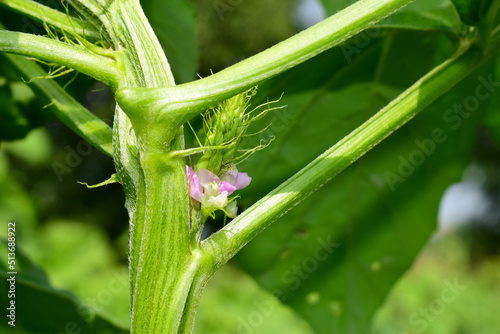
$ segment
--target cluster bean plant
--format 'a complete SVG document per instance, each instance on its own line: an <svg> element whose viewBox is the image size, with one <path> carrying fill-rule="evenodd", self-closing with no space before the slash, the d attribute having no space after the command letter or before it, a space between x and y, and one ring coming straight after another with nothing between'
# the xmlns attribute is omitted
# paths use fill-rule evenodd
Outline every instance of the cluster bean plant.
<svg viewBox="0 0 500 334"><path fill-rule="evenodd" d="M29 130L40 125L49 113L114 162L116 173L90 188L116 183L122 186L129 218L129 241L128 248L130 329L116 325L92 310L79 308L72 297L54 293L37 268L16 248L18 270L15 323L2 318L2 333L104 333L171 334L192 333L199 304L208 282L222 266L238 254L240 264L264 287L302 316L316 333L364 333L393 284L409 266L434 229L438 200L448 185L458 180L470 157L479 124L485 124L495 137L500 134L495 104L499 82L496 53L500 47L499 0L368 0L348 1L322 0L328 18L264 50L212 74L195 77L196 67L193 5L187 0L68 0L61 3L29 0L1 0L0 51L1 68L0 87L4 106L0 106L0 139L7 141L25 136ZM62 81L76 72L105 84L113 94L116 102L113 120L102 120L83 106ZM26 112L6 78L17 81L45 107ZM211 1L209 7L222 19L237 12L242 1ZM36 23L37 33L9 28L11 13ZM3 265L1 286L8 290L9 269ZM259 333L248 320L239 331ZM206 225L215 219L222 223L207 230ZM2 302L8 297L2 288Z"/></svg>

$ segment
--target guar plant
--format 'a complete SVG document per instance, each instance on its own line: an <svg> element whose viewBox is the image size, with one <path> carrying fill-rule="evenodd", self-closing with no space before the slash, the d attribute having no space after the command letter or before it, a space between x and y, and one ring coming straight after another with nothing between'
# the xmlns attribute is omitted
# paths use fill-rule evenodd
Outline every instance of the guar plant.
<svg viewBox="0 0 500 334"><path fill-rule="evenodd" d="M479 115L472 115L470 104L495 94L497 85L490 60L500 46L497 14L500 0L417 1L406 8L413 0L359 0L344 8L334 1L323 0L330 17L284 41L212 75L177 85L168 59L138 0L69 0L60 5L61 12L33 0L0 0L2 11L12 10L44 24L45 36L0 29L0 50L4 55L1 61L15 68L41 98L48 99L51 112L77 134L114 160L117 173L104 183L119 182L123 187L130 220L129 249L131 333L191 333L201 295L210 278L258 234L421 112L430 111L416 121L421 137L413 138L411 128L398 133L400 137L390 142L391 155L369 153L369 169L355 168L372 186L354 182L335 184L351 195L337 197L331 188L320 190L321 200L300 210L304 233L332 240L356 239L356 248L340 245L338 251L344 259L355 255L355 260L338 272L329 271L330 264L317 272L318 286L312 296L303 283L312 273L283 274L281 281L272 277L284 272L283 266L276 272L251 260L246 266L265 287L278 289L277 296L292 306L320 333L361 333L395 279L405 270L432 230L432 224L422 233L412 235L412 228L425 218L408 208L430 205L434 214L437 196L457 176L448 177L445 170L461 170L450 162L467 157L465 147L471 147ZM52 78L70 69L84 74L109 86L117 100L112 128L85 108ZM340 140L300 169L303 159L296 156L285 174L275 168L284 161L273 160L275 143L281 147L293 131L300 131L304 158L333 144L330 139ZM283 239L277 231L267 235L267 244L278 244L259 253L264 243L249 249L257 256L286 259L294 250L289 231L298 227L293 211L277 224L291 224ZM166 1L158 9L172 27L166 31L172 42L166 53L182 48L182 41L175 36L183 29L185 1ZM306 121L313 102L301 104L303 100L290 98L297 90L305 92L321 79L328 96L321 118ZM366 215L367 224L356 225L354 234L334 230L337 219L351 220L367 209L372 216L381 215L379 226ZM87 333L124 332L94 315L78 328ZM206 237L201 234L206 220L221 213L231 219L221 229ZM301 107L288 121L296 130L278 130L272 114ZM238 202L243 203L256 184L270 192L238 214ZM425 172L432 175L424 181L412 182L412 173L421 181L421 172L433 155L446 159L449 165L440 160ZM361 240L377 236L381 251L370 253ZM463 80L479 69L477 89L464 88ZM362 114L342 107L359 99L368 106ZM198 147L185 146L184 131L194 131L199 143ZM7 108L1 128L7 134L15 114ZM187 122L203 114L203 129L190 129ZM366 75L377 92L365 99ZM353 132L343 133L342 123L329 123L341 116ZM434 189L428 205L426 195L417 196L419 188ZM356 206L348 216L338 217L343 211L334 206ZM174 54L177 71L182 74L183 55ZM270 129L277 137L274 143L260 135ZM384 202L396 208L394 215L383 211ZM458 96L445 94L457 85L462 88ZM326 97L316 92L307 98L315 102ZM306 296L312 310L304 307L299 296ZM406 136L413 144L403 149L400 145ZM318 216L323 209L329 211L326 221ZM330 296L321 289L335 284ZM28 333L42 324L25 325ZM273 189L277 179L292 175ZM358 276L350 270L359 265L362 269ZM323 221L319 229L308 228L318 221ZM245 147L254 135L256 145ZM49 73L36 62L51 66ZM447 109L458 103L463 109ZM251 164L239 163L250 156ZM396 243L398 232L405 241ZM421 50L447 50L434 53ZM390 167L380 163L392 160ZM316 148L316 137L323 138Z"/></svg>

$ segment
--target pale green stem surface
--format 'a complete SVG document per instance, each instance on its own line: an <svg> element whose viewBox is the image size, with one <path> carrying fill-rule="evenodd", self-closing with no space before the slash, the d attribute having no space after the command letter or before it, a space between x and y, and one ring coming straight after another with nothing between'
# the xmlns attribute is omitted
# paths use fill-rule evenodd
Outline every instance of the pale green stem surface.
<svg viewBox="0 0 500 334"><path fill-rule="evenodd" d="M58 29L82 36L94 40L99 40L101 37L99 32L93 25L89 23L70 16L69 15L31 0L0 0L0 5L4 6L38 21L43 22Z"/></svg>
<svg viewBox="0 0 500 334"><path fill-rule="evenodd" d="M106 56L99 55L82 46L72 45L48 38L29 34L0 30L0 52L10 53L30 57L74 69L80 72L88 75L116 89L120 84L122 75L121 66L117 60ZM102 49L102 54L110 52ZM96 47L94 49L101 49Z"/></svg>
<svg viewBox="0 0 500 334"><path fill-rule="evenodd" d="M115 50L123 48L128 52L128 74L135 77L129 79L137 82L131 87L167 87L176 84L168 62L160 44L142 9L138 0L111 1L107 0L68 0L81 14L98 27L102 27L102 32L106 34L108 40Z"/></svg>

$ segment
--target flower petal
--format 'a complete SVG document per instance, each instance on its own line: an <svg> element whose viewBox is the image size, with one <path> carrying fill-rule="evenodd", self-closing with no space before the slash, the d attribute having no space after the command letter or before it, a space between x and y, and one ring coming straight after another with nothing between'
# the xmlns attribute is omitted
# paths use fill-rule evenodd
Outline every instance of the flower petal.
<svg viewBox="0 0 500 334"><path fill-rule="evenodd" d="M234 166L233 168L235 169L231 169L225 172L223 176L221 178L222 181L226 181L232 185L234 185L235 184L237 179L238 171Z"/></svg>
<svg viewBox="0 0 500 334"><path fill-rule="evenodd" d="M225 181L222 181L222 183L219 188L218 190L218 194L220 194L224 191L226 191L230 196L236 189L237 191L237 188L231 184Z"/></svg>
<svg viewBox="0 0 500 334"><path fill-rule="evenodd" d="M228 203L228 197L227 199L228 193L224 191L218 195L214 197L215 196L208 197L208 198L206 202L206 206L215 209L223 209Z"/></svg>
<svg viewBox="0 0 500 334"><path fill-rule="evenodd" d="M249 177L247 173L238 173L237 176L236 183L235 181L234 185L236 188L237 189L242 189L248 186L253 178Z"/></svg>
<svg viewBox="0 0 500 334"><path fill-rule="evenodd" d="M204 195L202 186L201 185L197 173L194 172L193 169L186 165L187 169L187 177L188 183L190 190L190 196L194 199L200 202L202 202L206 196Z"/></svg>
<svg viewBox="0 0 500 334"><path fill-rule="evenodd" d="M212 182L215 182L216 184L220 184L220 180L219 177L206 169L202 168L200 168L197 172L199 179L202 185L205 186Z"/></svg>
<svg viewBox="0 0 500 334"><path fill-rule="evenodd" d="M194 172L192 168L190 166L186 165L186 170L188 183L190 179L191 179Z"/></svg>

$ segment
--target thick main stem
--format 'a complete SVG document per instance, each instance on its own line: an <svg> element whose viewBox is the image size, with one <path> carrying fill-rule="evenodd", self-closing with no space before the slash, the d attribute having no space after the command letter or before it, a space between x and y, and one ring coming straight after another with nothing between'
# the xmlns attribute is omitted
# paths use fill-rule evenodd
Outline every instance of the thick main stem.
<svg viewBox="0 0 500 334"><path fill-rule="evenodd" d="M192 313L185 308L200 297L203 284L198 284L201 277L210 277L211 267L207 257L197 249L191 249L189 235L189 199L183 158L168 157L168 152L185 149L182 126L163 128L156 125L149 110L143 114L148 126L140 127L135 124L118 107L115 119L114 151L117 168L126 192L127 206L131 217L130 237L131 333L172 334L181 333L181 328L189 327L185 313ZM109 22L102 22L114 30L109 31L110 39L126 50L127 87L167 87L175 84L166 58L141 9L138 1L134 0L113 3L114 8L103 19ZM105 1L96 0L94 6L105 9ZM94 8L85 1L81 1L83 7ZM100 9L93 15L103 15Z"/></svg>
<svg viewBox="0 0 500 334"><path fill-rule="evenodd" d="M169 333L191 333L196 309L202 290L214 272L211 258L197 247L192 250L189 235L188 195L184 161L178 158L165 159L163 154L144 154L141 159L142 173L138 187L136 207L131 224L131 246L130 250L131 284L131 306L132 322L131 333L165 334Z"/></svg>
<svg viewBox="0 0 500 334"><path fill-rule="evenodd" d="M177 176L184 174L185 164L177 158L166 162L153 156L141 157L142 174L138 186L136 209L131 224L131 244L130 265L133 269L131 273L131 295L132 333L175 333L181 322L184 306L190 287L191 277L183 277L184 270L191 265L191 253L189 247L189 216L187 200L187 192L185 178Z"/></svg>

